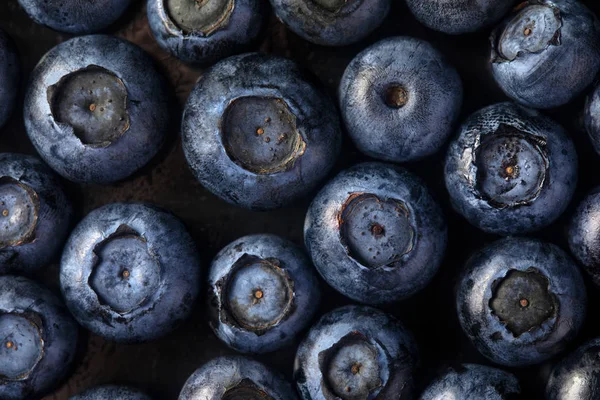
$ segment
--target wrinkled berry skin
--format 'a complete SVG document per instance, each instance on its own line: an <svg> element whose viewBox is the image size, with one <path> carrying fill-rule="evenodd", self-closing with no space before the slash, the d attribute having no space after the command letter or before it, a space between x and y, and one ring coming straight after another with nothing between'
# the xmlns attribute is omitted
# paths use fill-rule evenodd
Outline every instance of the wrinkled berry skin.
<svg viewBox="0 0 600 400"><path fill-rule="evenodd" d="M412 399L413 383L413 369L417 363L418 349L412 336L397 319L374 308L363 306L346 306L334 310L324 315L311 329L308 335L298 348L294 365L294 378L301 397L306 400L326 400L336 398L346 398L343 394L351 393L356 396L347 398L364 399L399 400Z"/></svg>
<svg viewBox="0 0 600 400"><path fill-rule="evenodd" d="M586 271L596 285L600 285L600 231L598 223L600 219L600 188L595 188L579 205L569 224L568 235L569 246L572 253Z"/></svg>
<svg viewBox="0 0 600 400"><path fill-rule="evenodd" d="M109 399L122 400L151 400L151 398L139 390L127 386L107 385L100 386L96 386L70 398L69 400L105 400Z"/></svg>
<svg viewBox="0 0 600 400"><path fill-rule="evenodd" d="M0 357L1 369L9 368L13 365L27 366L27 372L16 379L7 379L7 375L0 376L0 399L8 400L38 399L62 382L70 370L70 366L76 353L78 334L77 325L62 302L47 289L28 279L20 277L6 275L0 277L0 330L2 330ZM40 356L25 364L21 363L14 355L20 351L30 353L34 351ZM18 318L23 332L32 336L11 335L10 331L19 330L19 325L1 323L6 318ZM35 341L40 341L37 348L35 346ZM24 326L30 324L28 329Z"/></svg>
<svg viewBox="0 0 600 400"><path fill-rule="evenodd" d="M149 24L153 35L160 46L171 54L187 63L202 65L211 64L221 59L241 52L255 41L261 32L267 11L267 0L231 0L233 5L230 13L221 25L207 35L197 31L187 31L178 25L170 14L166 4L168 0L148 0L147 9Z"/></svg>
<svg viewBox="0 0 600 400"><path fill-rule="evenodd" d="M362 163L343 171L325 186L314 199L306 215L304 230L305 244L320 274L334 289L356 301L368 304L380 304L393 302L409 297L426 286L436 273L443 258L447 242L447 225L440 209L421 180L402 168L382 163Z"/></svg>
<svg viewBox="0 0 600 400"><path fill-rule="evenodd" d="M450 143L445 164L445 181L454 209L466 218L473 225L486 232L504 235L522 234L538 230L550 224L560 216L569 204L577 184L577 155L574 145L562 127L538 112L510 103L499 103L482 109L470 116L461 127L458 136Z"/></svg>
<svg viewBox="0 0 600 400"><path fill-rule="evenodd" d="M200 398L204 400L239 399L260 399L265 398L271 400L297 400L298 398L290 384L282 378L279 374L260 363L249 358L240 356L227 356L213 359L194 372L186 382L179 396L179 400L195 400Z"/></svg>
<svg viewBox="0 0 600 400"><path fill-rule="evenodd" d="M46 265L60 252L67 236L72 213L71 203L68 199L58 178L51 169L36 157L10 153L0 153L0 199L3 203L0 210L8 215L0 217L4 231L0 237L4 238L6 230L3 219L10 218L21 211L24 207L31 206L33 210L33 218L27 222L19 224L20 229L29 231L18 238L8 241L2 240L0 247L0 274L10 274L29 275ZM6 187L15 187L24 188L23 192L31 191L32 203L10 204L7 199L12 193L6 191Z"/></svg>
<svg viewBox="0 0 600 400"><path fill-rule="evenodd" d="M458 287L456 307L462 328L477 349L486 357L498 364L515 367L537 364L561 352L578 333L585 318L586 310L586 292L582 277L575 262L557 246L532 239L518 238L508 238L496 241L473 255L468 262Z"/></svg>
<svg viewBox="0 0 600 400"><path fill-rule="evenodd" d="M583 121L585 129L596 152L600 155L600 84L597 84L592 93L587 97L583 114Z"/></svg>
<svg viewBox="0 0 600 400"><path fill-rule="evenodd" d="M17 0L28 15L37 23L58 31L78 35L92 33L100 31L108 27L117 21L133 1L131 0L97 0L93 1L85 0L70 0L65 2L42 0Z"/></svg>
<svg viewBox="0 0 600 400"><path fill-rule="evenodd" d="M396 37L383 40L364 50L353 59L344 73L339 88L340 107L344 123L353 141L359 150L372 157L393 162L403 162L416 160L437 152L452 133L461 108L463 91L461 81L457 72L432 45L422 40L406 37Z"/></svg>
<svg viewBox="0 0 600 400"><path fill-rule="evenodd" d="M391 0L352 0L348 1L332 0L270 0L275 13L280 20L292 31L307 41L320 45L329 46L342 46L354 43L366 37L380 25L389 13Z"/></svg>
<svg viewBox="0 0 600 400"><path fill-rule="evenodd" d="M517 378L512 374L496 368L473 364L463 364L451 367L442 375L433 381L425 390L418 399L423 400L443 400L448 399L507 400L515 399L519 398L520 390L520 386Z"/></svg>
<svg viewBox="0 0 600 400"><path fill-rule="evenodd" d="M600 23L592 12L577 0L529 0L495 29L491 36L491 63L493 75L499 85L507 95L524 106L541 109L557 107L568 103L590 85L600 69Z"/></svg>
<svg viewBox="0 0 600 400"><path fill-rule="evenodd" d="M14 43L7 33L0 29L0 128L7 122L13 111L16 102L19 89L20 75L20 63Z"/></svg>
<svg viewBox="0 0 600 400"><path fill-rule="evenodd" d="M210 191L231 204L255 210L267 210L281 207L313 190L332 168L339 153L341 138L339 122L334 104L322 90L314 86L295 63L288 59L257 53L249 53L228 58L216 64L201 77L188 99L184 112L182 126L182 145L188 163L197 179Z"/></svg>
<svg viewBox="0 0 600 400"><path fill-rule="evenodd" d="M546 385L546 400L594 400L600 398L600 360L598 356L600 353L600 339L596 338L584 344L572 353L568 355L554 367Z"/></svg>
<svg viewBox="0 0 600 400"><path fill-rule="evenodd" d="M303 251L292 243L275 235L260 234L242 237L223 248L212 262L209 273L209 304L210 326L218 337L230 347L243 353L263 353L277 350L292 343L298 334L309 325L316 313L320 300L318 281L311 261Z"/></svg>
<svg viewBox="0 0 600 400"><path fill-rule="evenodd" d="M49 51L34 69L25 100L24 114L26 130L31 141L41 156L54 170L67 179L80 183L109 183L125 179L151 160L166 139L168 120L168 102L166 84L153 65L151 58L140 48L124 40L104 35L92 35L73 38L60 44ZM60 90L64 78L75 73L85 73L91 66L96 69L101 68L117 78L126 91L125 112L121 118L125 119L122 135L104 142L91 144L82 140L72 124L58 120L54 102L66 97ZM99 105L91 111L91 100L79 99L86 105L80 109L76 103L66 113L74 118L93 115L105 109ZM87 85L96 85L90 96L103 96L105 91L94 81L80 87L87 89ZM86 126L103 120L104 116L87 122ZM118 104L108 99L105 106ZM88 93L82 89L83 97ZM113 119L119 116L110 114Z"/></svg>
<svg viewBox="0 0 600 400"><path fill-rule="evenodd" d="M147 341L165 335L177 327L191 312L199 291L200 281L200 260L194 243L181 222L171 214L149 205L130 203L113 203L94 210L83 219L71 234L62 256L60 275L61 289L70 310L79 323L94 333L115 342L132 343Z"/></svg>

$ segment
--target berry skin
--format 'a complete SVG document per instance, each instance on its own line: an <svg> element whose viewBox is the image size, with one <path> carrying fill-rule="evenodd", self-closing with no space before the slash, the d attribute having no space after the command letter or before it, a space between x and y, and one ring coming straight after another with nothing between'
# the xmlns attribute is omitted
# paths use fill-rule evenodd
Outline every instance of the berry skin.
<svg viewBox="0 0 600 400"><path fill-rule="evenodd" d="M100 386L96 386L70 398L69 400L146 400L151 400L151 398L139 390L127 386L107 385Z"/></svg>
<svg viewBox="0 0 600 400"><path fill-rule="evenodd" d="M596 285L600 285L600 226L597 224L600 219L600 188L595 188L579 205L570 222L567 236L571 252L583 267Z"/></svg>

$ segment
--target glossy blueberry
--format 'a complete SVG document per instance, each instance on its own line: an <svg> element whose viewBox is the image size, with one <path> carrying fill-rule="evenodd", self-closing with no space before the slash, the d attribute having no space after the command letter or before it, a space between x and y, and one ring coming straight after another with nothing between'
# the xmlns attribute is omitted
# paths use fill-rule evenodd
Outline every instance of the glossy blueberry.
<svg viewBox="0 0 600 400"><path fill-rule="evenodd" d="M159 45L174 56L188 63L197 64L207 64L242 51L252 43L259 36L267 14L267 0L220 0L214 1L192 0L147 0L148 19L151 30Z"/></svg>
<svg viewBox="0 0 600 400"><path fill-rule="evenodd" d="M69 400L151 400L151 398L137 389L125 386L109 385L103 385L101 386L96 386L70 398Z"/></svg>
<svg viewBox="0 0 600 400"><path fill-rule="evenodd" d="M588 96L584 107L583 118L584 126L592 144L597 153L600 154L600 84L597 84L592 93Z"/></svg>
<svg viewBox="0 0 600 400"><path fill-rule="evenodd" d="M569 246L572 253L584 268L595 284L600 286L600 187L593 190L579 205L569 224L568 236Z"/></svg>
<svg viewBox="0 0 600 400"><path fill-rule="evenodd" d="M440 208L432 198L421 180L402 168L382 163L363 163L345 170L326 185L313 200L306 217L304 231L305 244L321 276L340 293L362 303L377 304L393 302L410 296L425 287L436 273L444 255L447 241L447 227Z"/></svg>
<svg viewBox="0 0 600 400"><path fill-rule="evenodd" d="M33 71L31 82L26 95L24 114L27 132L33 144L44 160L61 175L70 180L83 183L109 183L126 178L148 162L158 151L165 139L168 120L168 101L165 82L154 67L150 58L143 50L128 42L112 36L93 35L74 38L60 44L47 53Z"/></svg>
<svg viewBox="0 0 600 400"><path fill-rule="evenodd" d="M67 235L72 212L71 205L64 192L58 177L43 163L36 157L10 153L0 153L0 274L12 273L29 275L49 263L56 254L61 250Z"/></svg>
<svg viewBox="0 0 600 400"><path fill-rule="evenodd" d="M280 57L256 53L231 57L216 64L201 77L188 99L183 116L182 131L183 148L188 162L197 179L209 190L229 203L256 210L262 210L278 208L311 191L331 170L339 152L341 137L338 116L334 105L323 91L312 84L294 62Z"/></svg>
<svg viewBox="0 0 600 400"><path fill-rule="evenodd" d="M200 284L200 264L199 257L192 239L180 221L171 214L149 205L125 203L115 203L98 208L87 215L72 232L62 256L60 276L61 288L69 308L79 323L94 333L113 341L129 343L147 341L167 334L189 315L197 297Z"/></svg>
<svg viewBox="0 0 600 400"><path fill-rule="evenodd" d="M294 366L294 376L298 390L304 400L328 400L332 399L351 400L369 399L392 400L412 399L413 381L413 369L417 362L417 347L412 336L397 319L374 308L363 306L346 306L334 310L323 316L317 324L312 327L307 337L301 344L298 349Z"/></svg>
<svg viewBox="0 0 600 400"><path fill-rule="evenodd" d="M299 332L306 328L315 315L320 299L320 293L314 268L310 260L303 251L292 243L277 236L264 234L243 237L231 243L221 250L212 262L209 274L209 305L210 325L216 335L230 347L242 352L262 353L276 350L292 343Z"/></svg>
<svg viewBox="0 0 600 400"><path fill-rule="evenodd" d="M7 400L37 399L59 384L68 373L76 351L78 335L78 329L63 303L48 290L34 282L22 277L5 275L0 277L0 399Z"/></svg>
<svg viewBox="0 0 600 400"><path fill-rule="evenodd" d="M526 106L536 108L549 108L561 106L569 102L591 84L600 69L600 23L591 11L577 0L530 0L525 2L493 32L490 39L492 48L491 55L492 72L498 84L509 97Z"/></svg>
<svg viewBox="0 0 600 400"><path fill-rule="evenodd" d="M469 260L459 284L456 305L461 326L476 348L486 357L496 363L508 366L523 366L539 363L561 352L577 334L585 318L586 310L586 292L583 280L576 264L567 254L556 246L533 239L517 238L507 238L495 242L476 253Z"/></svg>
<svg viewBox="0 0 600 400"><path fill-rule="evenodd" d="M520 390L520 386L516 377L512 374L499 369L473 364L463 364L447 368L446 372L431 383L419 397L420 400L448 400L452 399L471 400L515 400L519 398Z"/></svg>
<svg viewBox="0 0 600 400"><path fill-rule="evenodd" d="M16 103L20 80L20 64L14 43L7 33L0 29L0 129L7 121L12 113Z"/></svg>
<svg viewBox="0 0 600 400"><path fill-rule="evenodd" d="M546 400L595 400L600 398L600 339L597 338L584 344L575 351L567 356L555 366L550 376L546 386Z"/></svg>
<svg viewBox="0 0 600 400"><path fill-rule="evenodd" d="M407 5L416 18L420 22L429 28L449 34L460 34L474 32L490 25L501 19L511 8L515 4L516 0L411 0L406 0Z"/></svg>
<svg viewBox="0 0 600 400"><path fill-rule="evenodd" d="M462 126L457 137L450 143L445 164L445 181L454 209L461 214L472 224L484 231L504 235L521 234L538 230L550 224L560 216L569 204L577 184L577 155L573 144L563 128L538 112L510 103L499 103L480 110L469 117Z"/></svg>
<svg viewBox="0 0 600 400"><path fill-rule="evenodd" d="M406 37L396 37L380 41L358 54L347 67L339 87L340 109L347 130L358 149L371 157L397 162L412 161L432 154L438 151L452 132L461 107L463 91L459 75L437 50L423 40Z"/></svg>
<svg viewBox="0 0 600 400"><path fill-rule="evenodd" d="M294 400L298 398L290 384L284 380L281 376L264 365L249 358L238 356L229 356L214 359L205 364L193 373L185 384L179 396L179 400Z"/></svg>
<svg viewBox="0 0 600 400"><path fill-rule="evenodd" d="M343 46L359 41L375 30L385 19L390 9L391 1L387 0L270 0L272 6L277 17L292 31L307 41L321 45L330 46Z"/></svg>
<svg viewBox="0 0 600 400"><path fill-rule="evenodd" d="M83 34L97 32L110 26L118 20L132 2L132 0L69 0L65 1L49 0L17 0L28 15L37 23L48 27L57 31L74 34Z"/></svg>

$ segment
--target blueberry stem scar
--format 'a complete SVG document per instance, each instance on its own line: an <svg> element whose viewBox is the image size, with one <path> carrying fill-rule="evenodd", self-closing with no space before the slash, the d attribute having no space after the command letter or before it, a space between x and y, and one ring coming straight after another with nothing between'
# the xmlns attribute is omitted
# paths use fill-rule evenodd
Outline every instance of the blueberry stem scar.
<svg viewBox="0 0 600 400"><path fill-rule="evenodd" d="M401 108L405 106L408 102L409 96L408 91L403 87L399 85L392 85L387 88L385 92L384 97L385 102L389 107L396 108Z"/></svg>

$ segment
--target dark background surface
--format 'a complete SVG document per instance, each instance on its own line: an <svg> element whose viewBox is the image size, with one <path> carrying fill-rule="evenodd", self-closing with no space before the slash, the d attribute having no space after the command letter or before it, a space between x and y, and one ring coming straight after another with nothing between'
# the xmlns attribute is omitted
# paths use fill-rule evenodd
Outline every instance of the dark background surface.
<svg viewBox="0 0 600 400"><path fill-rule="evenodd" d="M172 121L171 140L162 153L137 175L119 184L107 186L67 184L80 218L96 207L115 201L143 201L156 203L170 210L184 221L197 243L206 268L218 250L238 237L253 233L275 233L302 245L303 217L314 193L282 210L260 213L235 208L216 198L195 181L184 160L178 134L181 109L201 70L189 68L160 50L151 35L145 15L145 1L138 0L124 17L108 32L128 39L151 53L160 69L170 79L176 111ZM43 399L62 400L91 386L104 383L123 383L137 386L157 399L175 399L188 376L203 363L216 356L233 353L213 335L205 320L202 299L191 318L171 335L153 342L139 345L116 345L82 330L80 350L72 376L54 393ZM489 364L470 344L460 329L454 306L454 289L459 271L471 252L498 237L481 233L452 211L443 182L443 150L437 156L405 166L426 180L438 201L442 204L449 223L449 249L438 274L429 286L411 299L389 306L385 310L399 317L415 335L421 352L421 366L418 375L420 385L425 385L444 363L469 362ZM287 30L272 15L267 31L256 49L293 58L316 74L333 95L346 65L359 51L383 37L402 35L414 36L430 41L447 56L457 68L463 80L465 91L462 119L481 107L507 99L493 81L488 65L489 49L489 30L457 37L434 32L418 24L402 1L394 1L391 12L382 27L358 44L342 48L327 48L309 44ZM568 211L559 221L534 236L548 240L566 249L565 224L574 207L590 189L600 184L598 169L600 158L579 126L579 117L585 100L582 96L568 106L545 112L567 128L576 144L580 159L580 179L575 197ZM0 4L0 24L15 40L21 56L24 77L21 88L26 86L30 72L45 52L71 36L54 32L32 22L14 0L2 0ZM21 105L0 133L0 152L36 153L24 131ZM526 400L541 398L546 377L556 359L535 367L511 370L520 378ZM600 307L600 289L588 285L589 305L588 319L582 333L570 348L574 348L585 340L600 335L600 326L596 321L595 311ZM255 357L291 378L295 346L276 353ZM345 136L343 150L335 172L368 158L359 154ZM59 294L57 259L36 277ZM350 302L323 284L324 296L321 313ZM586 0L585 4L600 16L600 1ZM19 98L22 105L23 89Z"/></svg>

